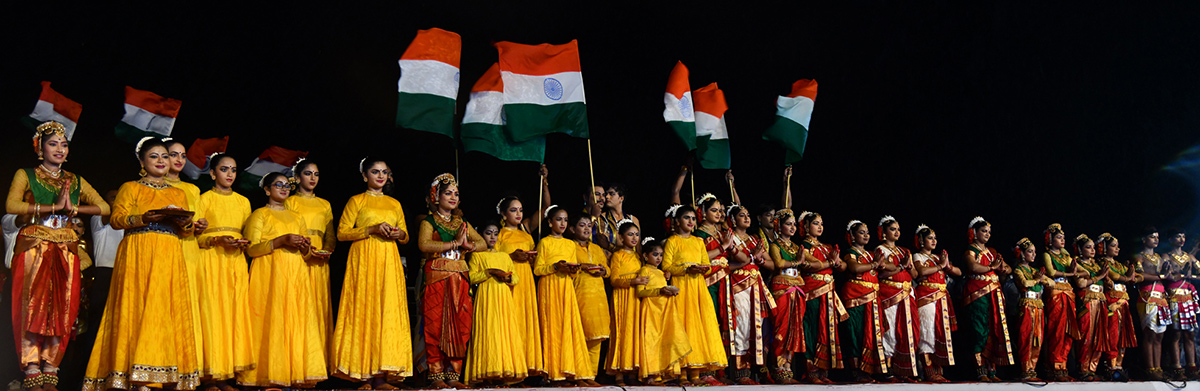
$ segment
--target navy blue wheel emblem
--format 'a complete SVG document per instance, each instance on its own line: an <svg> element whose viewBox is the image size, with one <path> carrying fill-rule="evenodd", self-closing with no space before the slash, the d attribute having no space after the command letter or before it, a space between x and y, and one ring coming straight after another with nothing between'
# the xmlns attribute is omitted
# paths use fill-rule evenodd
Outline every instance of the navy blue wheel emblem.
<svg viewBox="0 0 1200 391"><path fill-rule="evenodd" d="M689 119L693 117L693 112L690 100L686 94L679 101L679 108L681 112L684 119Z"/></svg>
<svg viewBox="0 0 1200 391"><path fill-rule="evenodd" d="M557 80L553 78L545 78L543 85L545 94L549 99L557 101L563 97L563 87L561 83Z"/></svg>
<svg viewBox="0 0 1200 391"><path fill-rule="evenodd" d="M459 83L460 81L460 72L456 72L454 76L454 81L455 83Z"/></svg>

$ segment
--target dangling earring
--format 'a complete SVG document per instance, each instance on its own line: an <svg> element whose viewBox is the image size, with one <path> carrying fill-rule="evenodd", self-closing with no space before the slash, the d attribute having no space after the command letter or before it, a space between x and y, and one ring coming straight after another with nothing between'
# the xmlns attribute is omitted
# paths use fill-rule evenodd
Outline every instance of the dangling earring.
<svg viewBox="0 0 1200 391"><path fill-rule="evenodd" d="M44 160L44 158L42 154L40 152L38 155L38 160Z"/></svg>
<svg viewBox="0 0 1200 391"><path fill-rule="evenodd" d="M140 177L144 177L148 174L144 168L142 168L141 170L140 168L139 175Z"/></svg>

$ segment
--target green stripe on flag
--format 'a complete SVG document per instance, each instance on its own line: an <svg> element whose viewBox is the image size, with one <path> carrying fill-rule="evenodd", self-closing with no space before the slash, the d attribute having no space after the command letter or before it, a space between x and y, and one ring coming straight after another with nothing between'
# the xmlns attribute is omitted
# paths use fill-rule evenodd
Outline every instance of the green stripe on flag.
<svg viewBox="0 0 1200 391"><path fill-rule="evenodd" d="M679 121L669 121L668 123L684 145L689 151L697 149L696 142L696 127L695 122Z"/></svg>
<svg viewBox="0 0 1200 391"><path fill-rule="evenodd" d="M777 115L773 124L763 132L763 140L776 142L783 146L787 152L785 159L787 163L792 163L801 160L805 149L808 131L803 125L785 117Z"/></svg>
<svg viewBox="0 0 1200 391"><path fill-rule="evenodd" d="M135 144L145 137L149 137L164 138L169 136L158 133L146 131L135 127L124 122L118 122L115 128L115 135L118 139L126 142Z"/></svg>
<svg viewBox="0 0 1200 391"><path fill-rule="evenodd" d="M506 131L510 138L517 142L522 142L551 133L563 133L574 137L589 138L589 132L587 121L586 104L581 102L568 103L544 106L533 104L505 104L504 108L507 121Z"/></svg>
<svg viewBox="0 0 1200 391"><path fill-rule="evenodd" d="M518 143L510 141L504 132L503 126L484 123L464 123L462 127L461 138L464 148L467 152L474 151L484 153L506 161L525 161L544 162L545 148L545 137L540 137Z"/></svg>
<svg viewBox="0 0 1200 391"><path fill-rule="evenodd" d="M697 139L697 154L698 162L701 167L707 169L731 169L731 159L730 148L728 139L710 139L710 136L704 136Z"/></svg>
<svg viewBox="0 0 1200 391"><path fill-rule="evenodd" d="M399 92L396 121L396 126L417 130L441 134L454 139L453 127L455 110L455 100L432 94L418 94Z"/></svg>
<svg viewBox="0 0 1200 391"><path fill-rule="evenodd" d="M42 122L30 116L26 115L21 117L20 120L23 125L28 127L31 130L36 130L37 126L40 126Z"/></svg>

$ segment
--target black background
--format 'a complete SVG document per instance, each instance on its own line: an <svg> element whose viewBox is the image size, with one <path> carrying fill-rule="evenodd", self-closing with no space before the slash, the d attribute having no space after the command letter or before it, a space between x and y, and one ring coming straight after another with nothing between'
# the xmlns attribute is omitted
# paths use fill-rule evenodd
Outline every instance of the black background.
<svg viewBox="0 0 1200 391"><path fill-rule="evenodd" d="M741 195L749 205L780 200L783 149L760 139L774 115L773 101L797 79L812 78L821 83L806 154L792 179L797 209L822 212L828 229L824 241L844 243L841 234L850 218L873 223L886 213L897 216L906 235L922 222L940 231L944 249L963 251L968 220L981 214L994 224L993 246L1007 250L1022 235L1037 238L1048 223L1063 222L1069 237L1111 231L1123 239L1126 256L1138 248L1133 238L1143 225L1196 227L1197 172L1184 152L1197 143L1200 36L1195 2L1152 6L1059 5L1034 2L897 4L788 4L766 7L746 3L546 4L389 2L316 7L284 2L275 7L121 3L78 5L9 2L0 16L0 127L5 133L0 174L36 164L27 129L16 120L32 111L42 80L85 107L66 168L87 178L102 193L137 177L133 146L114 139L113 128L121 117L125 84L184 101L173 135L188 144L194 139L231 135L229 150L243 168L268 145L309 151L323 173L317 193L332 202L336 217L346 199L364 188L356 163L367 154L383 155L396 173L396 196L405 206L413 230L431 179L441 172L460 172L465 216L477 224L494 216L493 206L505 192L520 192L532 211L537 187L536 164L502 162L485 155L460 153L456 170L454 147L446 137L394 127L398 59L419 28L440 27L463 35L459 117L472 84L497 58L492 42L561 43L578 38L586 90L596 179L628 185L627 210L649 223L660 220L672 181L687 154L662 121L662 96L668 73L678 59L690 67L693 90L716 81L726 93L734 172ZM589 182L586 140L550 136L547 157L555 203L578 207ZM695 189L729 199L721 171L699 170ZM63 376L77 380L91 343L89 337L75 344ZM0 355L0 379L19 377L12 352ZM335 255L334 290L340 289L342 256ZM658 223L646 224L648 234L659 236ZM266 197L247 193L256 208Z"/></svg>

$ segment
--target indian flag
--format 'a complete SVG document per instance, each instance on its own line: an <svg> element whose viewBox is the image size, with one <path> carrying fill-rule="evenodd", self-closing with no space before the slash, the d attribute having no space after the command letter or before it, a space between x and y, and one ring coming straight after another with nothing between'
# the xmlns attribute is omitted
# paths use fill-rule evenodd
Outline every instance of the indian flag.
<svg viewBox="0 0 1200 391"><path fill-rule="evenodd" d="M276 146L271 146L263 152L255 159L251 163L237 179L240 188L248 191L252 191L259 188L259 180L264 176L273 172L285 173L299 159L307 156L308 151L295 151Z"/></svg>
<svg viewBox="0 0 1200 391"><path fill-rule="evenodd" d="M499 54L499 65L504 87L505 111L507 118L507 132L512 139L518 142L527 141L551 133L560 132L574 137L589 138L589 132L587 123L586 104L577 41L573 40L566 44L560 45L543 44L529 45L507 42L496 43Z"/></svg>
<svg viewBox="0 0 1200 391"><path fill-rule="evenodd" d="M695 107L696 127L697 155L701 167L709 169L730 169L731 159L728 135L724 114L728 109L723 92L718 87L717 82L693 91Z"/></svg>
<svg viewBox="0 0 1200 391"><path fill-rule="evenodd" d="M665 109L663 114L665 120L671 127L689 151L696 149L696 124L692 96L688 79L688 68L680 61L675 66L670 74L664 97Z"/></svg>
<svg viewBox="0 0 1200 391"><path fill-rule="evenodd" d="M181 173L195 180L198 179L201 174L209 172L210 168L208 159L212 154L220 152L225 152L228 144L229 136L226 136L218 138L196 139L187 150L187 160Z"/></svg>
<svg viewBox="0 0 1200 391"><path fill-rule="evenodd" d="M792 163L801 160L805 149L809 126L817 94L817 81L808 79L802 79L795 82L789 95L778 97L776 102L777 110L774 123L763 132L763 139L776 142L783 146L786 151L786 163Z"/></svg>
<svg viewBox="0 0 1200 391"><path fill-rule="evenodd" d="M456 108L456 99L459 88L459 69L461 53L461 39L459 34L436 28L420 30L399 61L401 75L398 84L398 100L396 126L441 134L454 138L453 119Z"/></svg>
<svg viewBox="0 0 1200 391"><path fill-rule="evenodd" d="M32 129L47 121L55 121L61 123L65 129L65 136L69 142L72 138L82 111L82 105L69 99L52 89L50 81L43 81L41 93L32 113L27 117L23 117L23 122Z"/></svg>
<svg viewBox="0 0 1200 391"><path fill-rule="evenodd" d="M481 152L506 161L530 161L543 162L545 151L545 136L522 142L513 142L504 132L505 121L504 106L504 85L498 64L493 64L473 86L463 119L461 130L461 137L465 151Z"/></svg>
<svg viewBox="0 0 1200 391"><path fill-rule="evenodd" d="M181 106L181 101L160 96L152 92L140 90L125 86L125 114L116 127L116 134L119 139L134 143L147 136L160 137L166 137L170 135Z"/></svg>

